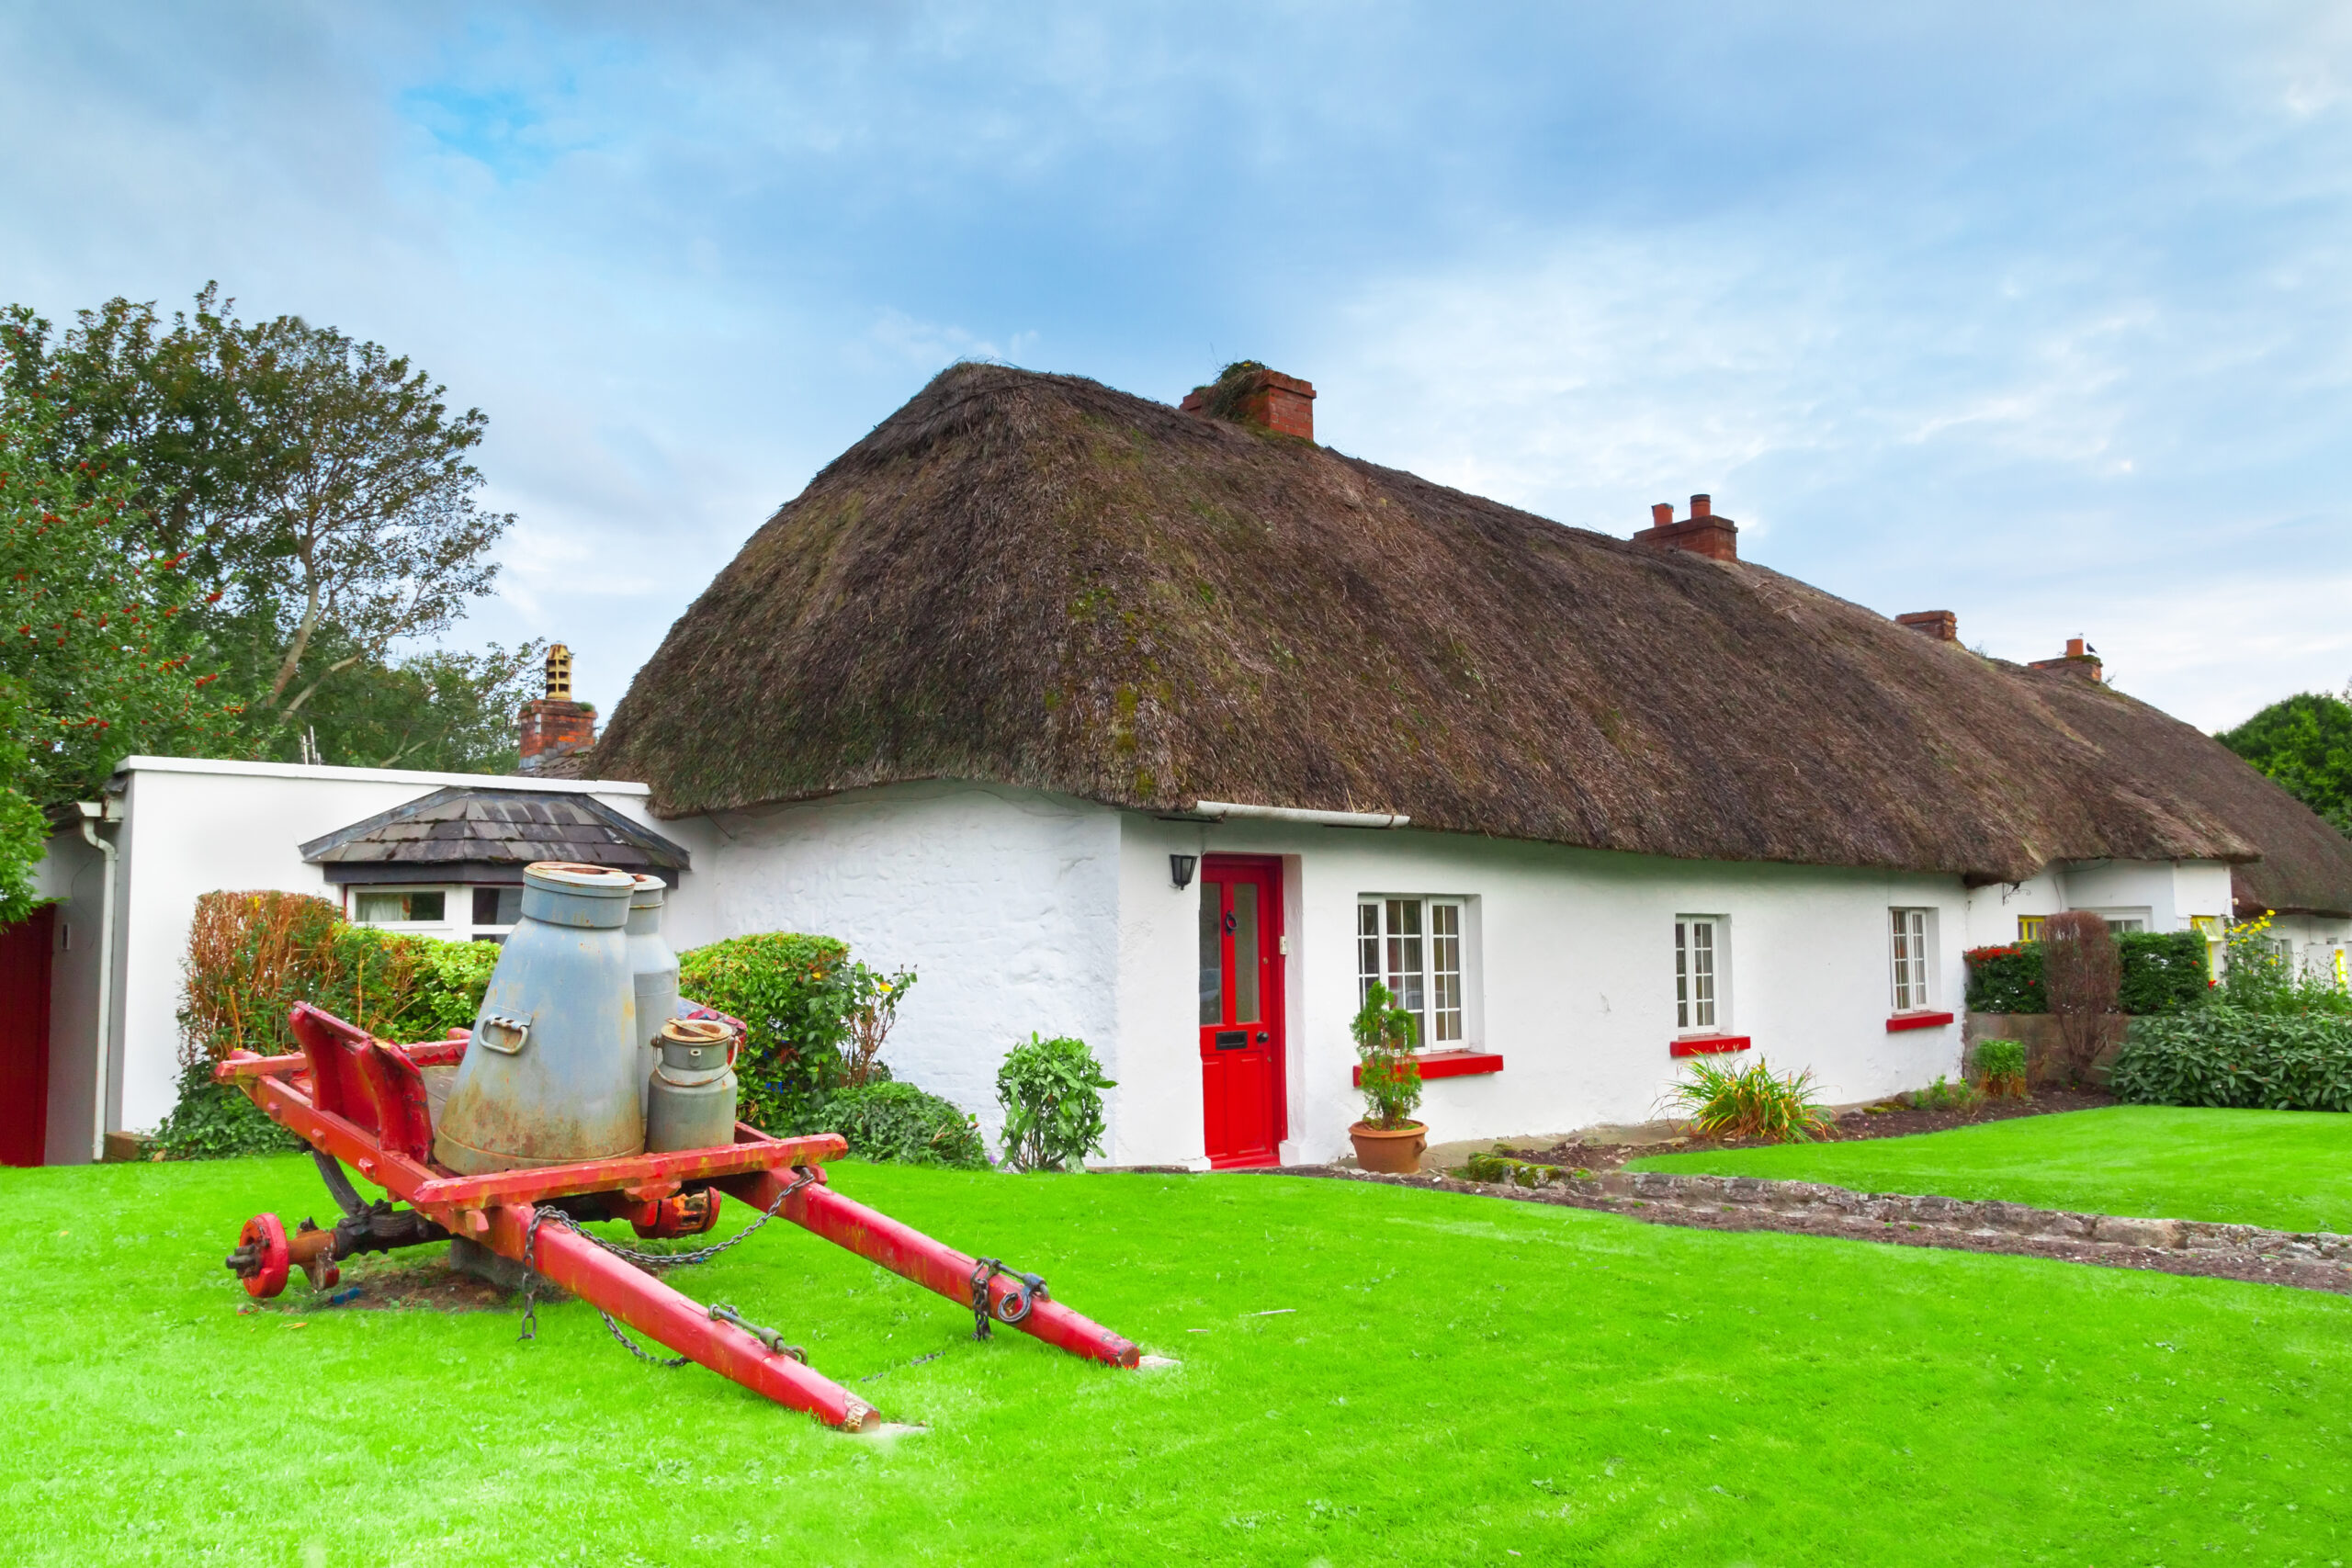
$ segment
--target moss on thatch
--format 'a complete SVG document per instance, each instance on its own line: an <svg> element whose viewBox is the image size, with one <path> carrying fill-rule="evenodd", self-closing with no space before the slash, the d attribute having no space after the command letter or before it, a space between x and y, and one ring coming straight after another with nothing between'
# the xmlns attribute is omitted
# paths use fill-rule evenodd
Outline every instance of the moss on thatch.
<svg viewBox="0 0 2352 1568"><path fill-rule="evenodd" d="M1399 472L1062 377L967 364L945 371L770 519L672 630L616 711L597 752L605 774L645 780L663 815L739 807L893 782L953 776L1034 787L1126 807L1167 812L1202 798L1407 813L1421 827L1670 856L1932 870L1988 881L2022 879L2057 858L2253 860L2273 840L2310 855L2311 885L2352 890L2352 843L2313 840L2299 806L2205 736L2109 689L1985 660L1751 563L1719 563L1566 526Z"/></svg>

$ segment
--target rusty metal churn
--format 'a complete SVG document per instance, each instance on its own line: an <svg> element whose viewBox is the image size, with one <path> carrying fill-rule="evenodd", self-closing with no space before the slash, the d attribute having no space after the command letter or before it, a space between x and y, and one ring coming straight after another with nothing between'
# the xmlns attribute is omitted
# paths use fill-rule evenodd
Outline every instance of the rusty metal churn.
<svg viewBox="0 0 2352 1568"><path fill-rule="evenodd" d="M681 1019L667 1021L658 1034L662 1061L650 1077L646 1146L649 1153L726 1146L733 1145L739 1085L732 1068L741 1037L730 1024L715 1021Z"/></svg>
<svg viewBox="0 0 2352 1568"><path fill-rule="evenodd" d="M626 928L626 942L632 972L637 1026L646 1048L638 1072L641 1111L647 1108L651 1074L660 1062L660 1032L679 1011L679 963L662 932L666 886L660 877L640 873L636 877Z"/></svg>
<svg viewBox="0 0 2352 1568"><path fill-rule="evenodd" d="M639 1033L626 928L634 885L632 874L591 865L543 861L526 867L520 919L503 946L436 1127L434 1150L438 1162L465 1174L633 1155L645 1147L640 1095L646 1048Z"/></svg>

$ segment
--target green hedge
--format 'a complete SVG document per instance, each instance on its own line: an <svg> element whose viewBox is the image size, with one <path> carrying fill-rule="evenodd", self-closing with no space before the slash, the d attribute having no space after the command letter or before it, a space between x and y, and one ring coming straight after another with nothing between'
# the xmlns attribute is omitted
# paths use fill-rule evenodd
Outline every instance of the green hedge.
<svg viewBox="0 0 2352 1568"><path fill-rule="evenodd" d="M211 1080L210 1066L235 1049L274 1055L298 1049L284 1021L294 1001L308 1001L381 1036L405 1042L434 1039L473 1021L500 951L493 943L446 941L345 924L328 902L310 896L265 891L208 894L197 900L184 969L181 1008L182 1068L175 1108L157 1133L153 1146L172 1158L201 1158L270 1152L302 1146L236 1090Z"/></svg>
<svg viewBox="0 0 2352 1568"><path fill-rule="evenodd" d="M2130 1102L2205 1107L2343 1111L2352 1109L2352 1018L2324 1013L2284 1015L2253 1013L2229 1006L2216 1005L2172 1017L2153 1019L2136 1027L2112 1064L2109 1086L2118 1098Z"/></svg>
<svg viewBox="0 0 2352 1568"><path fill-rule="evenodd" d="M680 956L680 996L741 1020L749 1032L738 1062L741 1094L739 1115L747 1122L771 1131L797 1126L839 1084L850 1004L847 945L832 938L782 932L745 935L691 950Z"/></svg>
<svg viewBox="0 0 2352 1568"><path fill-rule="evenodd" d="M906 1083L884 1081L837 1092L805 1114L797 1130L803 1133L833 1132L844 1136L853 1156L878 1161L985 1169L989 1161L975 1119L947 1100Z"/></svg>
<svg viewBox="0 0 2352 1568"><path fill-rule="evenodd" d="M2164 1015L2203 1006L2211 989L2206 940L2194 931L2179 932L2129 932L2117 935L2121 970L2119 1001L2121 1012L2135 1015ZM1964 955L1968 972L1967 1004L1970 1011L1994 1013L2041 1013L2049 1010L2042 985L2042 945L2036 942L1970 950Z"/></svg>

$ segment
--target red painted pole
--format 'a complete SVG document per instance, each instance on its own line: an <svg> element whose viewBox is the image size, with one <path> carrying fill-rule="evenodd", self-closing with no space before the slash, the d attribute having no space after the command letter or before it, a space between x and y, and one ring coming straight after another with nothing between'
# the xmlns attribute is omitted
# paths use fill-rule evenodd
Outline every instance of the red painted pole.
<svg viewBox="0 0 2352 1568"><path fill-rule="evenodd" d="M780 1214L820 1236L969 1309L975 1260L889 1217L813 1183L787 1198ZM1140 1349L1134 1343L1052 1300L1042 1300L1017 1324L1006 1325L1070 1352L1123 1368L1136 1368ZM770 1171L722 1181L726 1190L764 1212L786 1182ZM1018 1290L1018 1282L997 1276L988 1282L991 1309Z"/></svg>
<svg viewBox="0 0 2352 1568"><path fill-rule="evenodd" d="M786 1355L768 1350L760 1341L732 1325L709 1318L707 1309L646 1273L604 1251L555 1223L542 1223L533 1247L533 1267L538 1273L646 1336L730 1380L783 1404L809 1413L831 1426L855 1432L873 1423L876 1413L862 1400ZM532 1211L528 1206L507 1204L492 1211L488 1244L503 1255L521 1262Z"/></svg>

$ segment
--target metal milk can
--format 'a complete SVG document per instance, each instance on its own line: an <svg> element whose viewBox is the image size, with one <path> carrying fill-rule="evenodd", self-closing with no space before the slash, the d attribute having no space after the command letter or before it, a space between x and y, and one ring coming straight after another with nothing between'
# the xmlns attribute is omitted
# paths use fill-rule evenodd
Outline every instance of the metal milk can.
<svg viewBox="0 0 2352 1568"><path fill-rule="evenodd" d="M545 861L526 867L520 920L503 945L435 1130L435 1158L464 1174L633 1155L645 1146L639 1083L646 1049L638 1032L634 984L625 931L634 883L630 874L583 864Z"/></svg>
<svg viewBox="0 0 2352 1568"><path fill-rule="evenodd" d="M641 1112L648 1108L651 1072L660 1064L659 1037L662 1026L679 1012L678 959L662 932L666 886L659 876L637 874L626 929L626 943L632 973L637 1024L645 1048L637 1072Z"/></svg>
<svg viewBox="0 0 2352 1568"><path fill-rule="evenodd" d="M735 1140L738 1081L732 1069L741 1037L729 1024L706 1020L671 1020L660 1031L661 1064L650 1077L646 1146L649 1153L730 1146Z"/></svg>

